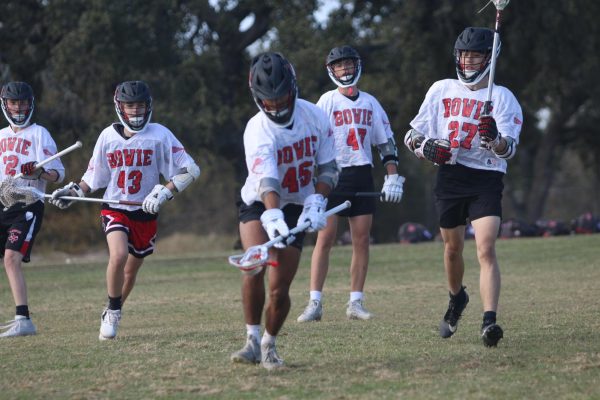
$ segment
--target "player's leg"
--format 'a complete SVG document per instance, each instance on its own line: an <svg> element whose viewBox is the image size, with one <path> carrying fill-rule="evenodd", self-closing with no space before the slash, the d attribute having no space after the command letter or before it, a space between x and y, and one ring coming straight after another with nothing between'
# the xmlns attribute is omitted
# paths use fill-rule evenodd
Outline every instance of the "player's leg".
<svg viewBox="0 0 600 400"><path fill-rule="evenodd" d="M122 289L122 304L123 304L131 292L135 284L137 277L139 271L143 264L144 258L140 258L129 254L124 270L124 283Z"/></svg>
<svg viewBox="0 0 600 400"><path fill-rule="evenodd" d="M35 238L41 227L44 207L40 201L28 206L25 210L1 212L0 218L3 232L0 236L3 245L1 249L4 253L4 263L5 269L15 304L15 319L3 327L4 331L0 333L0 337L26 336L36 334L36 328L30 318L29 312L27 288L21 264L29 261Z"/></svg>
<svg viewBox="0 0 600 400"><path fill-rule="evenodd" d="M108 297L108 303L101 316L101 323L99 339L103 340L116 338L117 332L121 317L122 299L122 293L125 277L124 271L128 256L128 233L122 230L112 230L106 234L106 238L109 251L109 259L106 274L106 281Z"/></svg>
<svg viewBox="0 0 600 400"><path fill-rule="evenodd" d="M320 321L322 317L322 292L328 271L329 263L329 257L331 249L335 243L338 221L338 217L334 215L328 218L327 225L324 229L318 232L317 239L311 260L310 285L310 295L309 302L302 314L297 319L298 322Z"/></svg>
<svg viewBox="0 0 600 400"><path fill-rule="evenodd" d="M463 284L464 270L464 261L463 257L464 241L467 213L468 199L454 199L450 200L438 199L436 203L440 217L440 230L444 245L444 266L450 297L447 310L440 324L440 336L444 338L451 337L456 331L458 326L458 322L469 301L468 295Z"/></svg>
<svg viewBox="0 0 600 400"><path fill-rule="evenodd" d="M501 193L489 193L478 197L471 206L472 222L475 232L475 238L477 249L477 255L480 266L480 293L484 311L481 332L482 340L486 346L496 346L498 342L503 336L503 329L496 323L496 319L501 283L501 277L496 255L495 245L501 222Z"/></svg>
<svg viewBox="0 0 600 400"><path fill-rule="evenodd" d="M366 320L371 318L372 314L364 308L363 301L363 292L368 270L369 258L370 234L372 223L372 214L352 216L349 220L353 250L350 268L350 275L351 287L350 300L346 312L348 318Z"/></svg>
<svg viewBox="0 0 600 400"><path fill-rule="evenodd" d="M129 228L128 237L128 256L124 268L124 282L122 288L122 304L127 299L133 288L137 279L137 275L141 267L145 258L153 253L154 249L154 245L157 233L157 221L154 219L149 221L143 220L129 220L128 224Z"/></svg>

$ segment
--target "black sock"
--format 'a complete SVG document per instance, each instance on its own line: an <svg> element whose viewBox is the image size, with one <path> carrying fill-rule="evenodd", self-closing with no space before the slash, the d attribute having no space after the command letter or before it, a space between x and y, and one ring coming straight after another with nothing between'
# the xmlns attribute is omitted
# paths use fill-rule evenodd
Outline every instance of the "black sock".
<svg viewBox="0 0 600 400"><path fill-rule="evenodd" d="M456 303L459 304L463 304L466 300L466 296L465 287L463 286L461 286L461 288L459 292L455 295L454 296L451 292L450 294L450 298Z"/></svg>
<svg viewBox="0 0 600 400"><path fill-rule="evenodd" d="M485 311L483 315L483 322L482 326L484 327L489 325L491 324L495 324L496 322L496 312L494 311Z"/></svg>
<svg viewBox="0 0 600 400"><path fill-rule="evenodd" d="M20 305L16 306L16 313L14 313L18 316L23 316L27 318L30 318L29 312L28 305Z"/></svg>
<svg viewBox="0 0 600 400"><path fill-rule="evenodd" d="M108 309L113 310L120 310L122 305L122 296L114 297L115 298L108 296Z"/></svg>

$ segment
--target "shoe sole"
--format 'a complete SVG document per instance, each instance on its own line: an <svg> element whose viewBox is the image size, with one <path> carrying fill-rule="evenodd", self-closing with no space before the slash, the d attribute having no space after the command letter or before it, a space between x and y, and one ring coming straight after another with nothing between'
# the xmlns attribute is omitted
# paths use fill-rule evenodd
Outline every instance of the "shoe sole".
<svg viewBox="0 0 600 400"><path fill-rule="evenodd" d="M317 322L321 321L321 316L320 316L313 319L302 319L298 318L297 321L297 322L301 323L306 322Z"/></svg>
<svg viewBox="0 0 600 400"><path fill-rule="evenodd" d="M356 315L347 315L348 319L353 320L365 320L363 321L369 320L373 318L373 316L361 317L360 317Z"/></svg>
<svg viewBox="0 0 600 400"><path fill-rule="evenodd" d="M103 341L112 340L116 340L116 336L110 337L106 337L101 334L99 334L99 340Z"/></svg>
<svg viewBox="0 0 600 400"><path fill-rule="evenodd" d="M503 331L500 326L496 325L490 327L486 330L485 334L482 334L482 338L483 342L486 347L496 347L498 343L503 337Z"/></svg>

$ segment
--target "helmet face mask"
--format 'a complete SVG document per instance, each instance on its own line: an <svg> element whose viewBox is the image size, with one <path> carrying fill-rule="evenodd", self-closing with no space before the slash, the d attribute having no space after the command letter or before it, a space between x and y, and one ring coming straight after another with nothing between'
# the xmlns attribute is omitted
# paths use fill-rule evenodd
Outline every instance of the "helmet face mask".
<svg viewBox="0 0 600 400"><path fill-rule="evenodd" d="M355 86L360 78L362 70L362 63L358 52L350 46L334 47L329 53L326 60L326 66L330 79L339 87L345 88L348 87Z"/></svg>
<svg viewBox="0 0 600 400"><path fill-rule="evenodd" d="M34 106L34 99L32 87L24 82L10 82L3 86L0 92L1 106L4 116L11 126L22 128L27 127L33 114Z"/></svg>
<svg viewBox="0 0 600 400"><path fill-rule="evenodd" d="M119 84L116 89L114 97L115 109L121 122L128 130L136 133L144 130L149 122L152 114L152 99L150 90L147 84L141 81L129 81Z"/></svg>
<svg viewBox="0 0 600 400"><path fill-rule="evenodd" d="M264 53L254 58L251 64L249 79L249 87L254 100L258 107L267 117L271 121L278 126L285 127L290 126L293 122L296 101L298 92L295 72L293 66L280 53Z"/></svg>
<svg viewBox="0 0 600 400"><path fill-rule="evenodd" d="M454 48L454 54L457 76L462 83L468 86L472 86L477 84L488 74L491 64L494 36L493 30L486 28L480 28L468 27L457 38ZM500 51L500 42L497 48L497 56Z"/></svg>

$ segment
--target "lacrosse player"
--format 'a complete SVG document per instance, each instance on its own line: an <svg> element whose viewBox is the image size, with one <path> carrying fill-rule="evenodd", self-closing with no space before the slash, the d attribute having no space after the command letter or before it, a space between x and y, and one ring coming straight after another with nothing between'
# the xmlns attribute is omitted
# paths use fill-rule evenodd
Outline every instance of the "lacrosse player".
<svg viewBox="0 0 600 400"><path fill-rule="evenodd" d="M45 167L36 169L36 164L57 153L57 147L49 132L44 127L30 122L34 109L34 97L32 88L26 82L10 82L3 86L0 93L2 111L10 126L0 129L0 153L3 164L0 173L2 181L9 179L21 172L24 176L13 183L20 187L31 187L44 193L47 182L60 182L64 177L64 168L59 159L49 162ZM42 200L26 205L17 203L7 208L3 207L0 211L0 241L2 248L0 254L4 259L4 264L16 307L15 319L4 327L4 332L0 333L0 337L24 336L36 334L36 328L30 319L25 279L21 268L22 262L29 262L34 240L41 227L44 211L44 202Z"/></svg>
<svg viewBox="0 0 600 400"><path fill-rule="evenodd" d="M337 181L338 172L335 160L334 141L327 116L316 106L299 98L293 66L280 53L264 53L254 58L251 64L249 79L251 93L260 111L249 121L244 133L244 143L248 175L241 192L242 201L239 205L240 235L244 249L261 244L280 235L289 236L289 228L310 221L309 231L316 231L325 227L327 219L324 215L327 203L326 197ZM244 347L230 356L232 361L252 364L260 362L264 368L272 369L283 366L283 361L277 354L275 340L290 310L289 289L298 267L305 233L300 233L279 244L271 251L269 264L272 268L261 268L259 273L242 275L242 302L247 331L247 340ZM264 278L267 269L269 279L268 290L269 298L265 311L265 332L260 340L261 315L264 308L266 294Z"/></svg>
<svg viewBox="0 0 600 400"><path fill-rule="evenodd" d="M456 332L459 319L470 299L463 284L464 268L463 250L466 224L468 219L474 228L478 259L480 266L480 293L484 311L481 336L485 346L495 346L503 336L503 329L495 322L500 290L500 273L495 250L495 243L500 226L502 213L501 204L503 186L503 177L507 169L507 160L515 155L523 119L522 110L515 96L505 87L493 85L493 110L490 115L483 114L486 98L494 33L491 29L468 27L458 36L454 49L456 68L458 79L448 79L435 82L428 91L417 115L410 123L411 127L404 139L406 146L418 156L439 165L434 193L439 216L440 229L444 244L444 262L450 295L448 308L440 325L440 336L447 339Z"/></svg>
<svg viewBox="0 0 600 400"><path fill-rule="evenodd" d="M158 211L164 203L172 199L175 192L181 192L200 176L200 169L171 131L157 123L150 123L152 112L152 99L149 87L143 81L128 81L117 85L114 97L114 104L120 123L114 123L103 130L98 139L88 167L79 184L72 182L53 192L50 202L62 209L69 207L74 201L63 200L61 196L84 196L99 189L106 188L103 198L109 200L140 201L142 206L103 204L101 212L102 223L108 245L109 257L106 276L108 296L108 303L101 315L100 340L112 339L116 337L121 315L121 308L134 286L137 274L143 263L145 257L153 253L157 227ZM166 185L160 184L160 175L169 180Z"/></svg>
<svg viewBox="0 0 600 400"><path fill-rule="evenodd" d="M398 161L396 145L387 115L378 101L369 93L359 90L357 86L362 70L360 55L353 47L345 46L332 48L326 59L326 66L329 76L337 88L323 94L317 104L328 115L334 134L336 146L336 161L341 171L338 185L329 197L328 207L333 207L350 199L353 207L338 214L348 218L352 240L353 252L350 267L350 296L346 311L347 317L351 319L369 320L373 315L363 306L363 291L368 269L370 234L373 216L376 206L376 198L352 197L336 194L336 192L371 192L375 189L372 174L373 164L371 146L376 146L387 173L382 190L381 200L394 203L400 202L403 192L404 177L398 175L397 165ZM329 254L335 242L338 222L338 215L329 216L326 228L319 232L311 262L310 299L303 313L296 319L300 322L317 321L322 318L322 292L329 265Z"/></svg>

